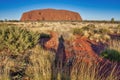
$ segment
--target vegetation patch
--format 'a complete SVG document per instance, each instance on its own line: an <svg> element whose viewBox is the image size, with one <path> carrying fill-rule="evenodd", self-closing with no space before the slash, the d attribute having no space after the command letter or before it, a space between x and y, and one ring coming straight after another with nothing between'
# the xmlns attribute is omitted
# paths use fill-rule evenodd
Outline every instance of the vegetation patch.
<svg viewBox="0 0 120 80"><path fill-rule="evenodd" d="M73 34L76 35L76 34L79 35L83 35L83 30L79 28L74 28L73 30Z"/></svg>
<svg viewBox="0 0 120 80"><path fill-rule="evenodd" d="M120 24L116 27L119 29L120 29Z"/></svg>
<svg viewBox="0 0 120 80"><path fill-rule="evenodd" d="M107 49L101 53L101 55L102 57L110 60L111 61L115 61L120 62L120 52L117 51L112 49Z"/></svg>
<svg viewBox="0 0 120 80"><path fill-rule="evenodd" d="M16 54L17 53L21 53L28 49L29 49L35 46L37 43L40 35L37 33L33 32L23 29L16 27L9 26L11 27L7 26L2 26L4 27L0 26L0 50L4 50L5 49L10 50L8 51Z"/></svg>
<svg viewBox="0 0 120 80"><path fill-rule="evenodd" d="M84 30L94 30L95 29L95 25L93 24L89 24L86 26L81 28Z"/></svg>
<svg viewBox="0 0 120 80"><path fill-rule="evenodd" d="M50 38L51 36L50 35L45 33L41 33L40 36L40 38Z"/></svg>
<svg viewBox="0 0 120 80"><path fill-rule="evenodd" d="M96 64L92 65L89 65L81 61L75 61L75 58L73 61L72 66L67 65L68 63L65 64L63 68L56 67L55 60L55 54L46 50L45 50L38 44L38 40L41 38L48 38L52 37L48 34L41 33L41 34L30 31L28 31L29 29L27 28L28 30L17 27L13 27L16 25L11 25L1 24L0 27L0 72L0 80L120 80L119 75L118 77L119 69L116 69L116 65L114 64L109 65L109 67L105 64L100 65ZM102 30L101 28L97 28L93 25L89 24L91 25L88 25L83 28L74 28L73 30L73 34L88 35L88 37L95 39L97 38L100 39L104 37L110 37L104 34L108 34L106 30ZM101 56L112 61L120 61L120 51L119 44L120 46L120 41L116 41L114 42L110 44L109 49L108 49L101 53ZM72 35L68 33L64 33L67 37L69 36L65 34L69 34L70 37ZM19 53L25 53L21 55L14 55ZM9 51L10 53L14 53L16 54L9 55ZM62 30L61 33L63 33ZM42 39L45 40L47 39Z"/></svg>

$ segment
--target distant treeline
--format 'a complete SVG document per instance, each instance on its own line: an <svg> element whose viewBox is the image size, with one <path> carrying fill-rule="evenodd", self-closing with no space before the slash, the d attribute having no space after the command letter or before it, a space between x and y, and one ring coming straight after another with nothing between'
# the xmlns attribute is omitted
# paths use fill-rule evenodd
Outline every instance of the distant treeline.
<svg viewBox="0 0 120 80"><path fill-rule="evenodd" d="M51 21L45 20L42 20L38 21L23 21L26 22L87 22L100 23L120 23L120 21L116 21L112 20L111 21L103 20L82 20L84 21L75 20L69 21L71 20L64 20L58 21L60 20L56 21ZM0 22L22 22L19 20L10 20L4 19L6 20L0 20Z"/></svg>
<svg viewBox="0 0 120 80"><path fill-rule="evenodd" d="M102 23L120 23L120 21L113 21L101 20L84 20L81 22L89 22Z"/></svg>
<svg viewBox="0 0 120 80"><path fill-rule="evenodd" d="M10 20L4 19L6 20L0 20L0 22L19 22L19 20Z"/></svg>

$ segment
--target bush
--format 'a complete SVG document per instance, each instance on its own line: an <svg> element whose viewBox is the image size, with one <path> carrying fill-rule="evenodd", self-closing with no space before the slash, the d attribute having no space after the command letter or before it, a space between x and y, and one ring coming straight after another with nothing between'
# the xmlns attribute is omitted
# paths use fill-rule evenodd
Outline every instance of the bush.
<svg viewBox="0 0 120 80"><path fill-rule="evenodd" d="M111 32L107 29L105 29L101 28L100 30L99 28L99 33L102 34L107 34Z"/></svg>
<svg viewBox="0 0 120 80"><path fill-rule="evenodd" d="M115 19L113 18L111 18L111 22L114 23L115 21Z"/></svg>
<svg viewBox="0 0 120 80"><path fill-rule="evenodd" d="M40 38L50 38L51 36L50 35L45 33L41 33L40 36Z"/></svg>
<svg viewBox="0 0 120 80"><path fill-rule="evenodd" d="M120 52L117 51L112 49L111 50L109 49L106 50L101 53L101 55L102 57L110 60L111 61L115 61L120 62Z"/></svg>
<svg viewBox="0 0 120 80"><path fill-rule="evenodd" d="M74 28L73 31L74 36L75 34L79 35L83 35L84 34L82 29L78 28Z"/></svg>
<svg viewBox="0 0 120 80"><path fill-rule="evenodd" d="M119 29L120 29L120 24L116 27Z"/></svg>
<svg viewBox="0 0 120 80"><path fill-rule="evenodd" d="M86 30L88 31L89 30L94 30L95 29L95 25L93 24L89 24L81 29Z"/></svg>
<svg viewBox="0 0 120 80"><path fill-rule="evenodd" d="M15 53L21 53L28 49L32 48L33 47L37 44L39 38L39 34L38 33L34 33L30 31L27 31L27 30L16 27L9 27L5 26L7 27L3 26L5 27L0 27L0 50L8 49L10 52Z"/></svg>

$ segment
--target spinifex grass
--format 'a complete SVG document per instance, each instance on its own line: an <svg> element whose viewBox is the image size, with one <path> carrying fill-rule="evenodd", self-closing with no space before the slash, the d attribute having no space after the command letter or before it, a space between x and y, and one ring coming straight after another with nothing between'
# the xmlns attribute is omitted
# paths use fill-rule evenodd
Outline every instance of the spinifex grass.
<svg viewBox="0 0 120 80"><path fill-rule="evenodd" d="M102 52L101 56L105 58L110 60L111 61L115 61L120 62L120 40L111 40L109 44L109 46L106 50Z"/></svg>

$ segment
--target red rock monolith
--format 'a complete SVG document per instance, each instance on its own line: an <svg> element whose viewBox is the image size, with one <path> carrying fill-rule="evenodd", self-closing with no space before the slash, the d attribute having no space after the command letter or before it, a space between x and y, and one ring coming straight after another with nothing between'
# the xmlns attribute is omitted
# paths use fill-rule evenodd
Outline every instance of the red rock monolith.
<svg viewBox="0 0 120 80"><path fill-rule="evenodd" d="M43 9L39 10L35 10L23 13L21 18L20 21L45 21L43 20L48 21L59 21L68 20L77 21L75 20L79 21L82 21L82 19L80 15L79 14L79 13L71 11L66 10L62 10L50 9Z"/></svg>

